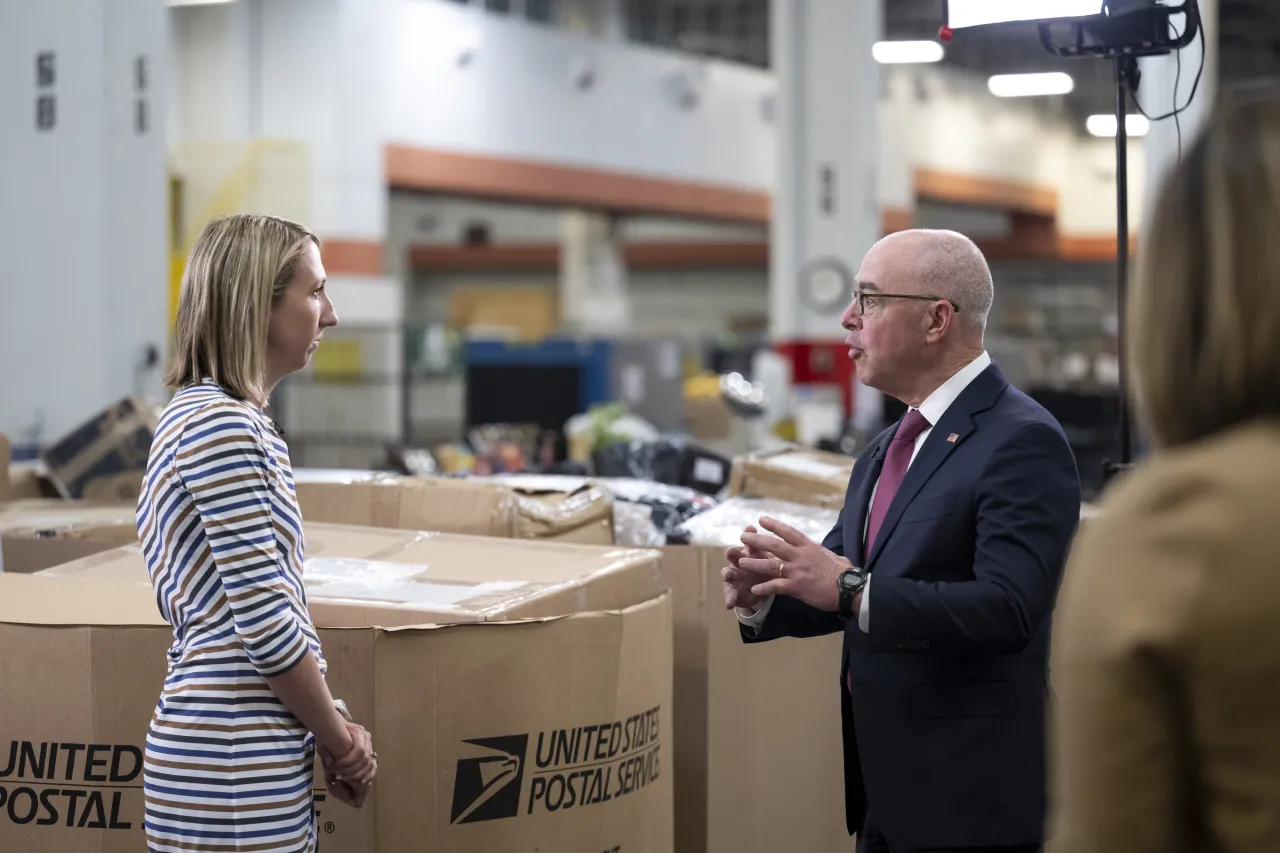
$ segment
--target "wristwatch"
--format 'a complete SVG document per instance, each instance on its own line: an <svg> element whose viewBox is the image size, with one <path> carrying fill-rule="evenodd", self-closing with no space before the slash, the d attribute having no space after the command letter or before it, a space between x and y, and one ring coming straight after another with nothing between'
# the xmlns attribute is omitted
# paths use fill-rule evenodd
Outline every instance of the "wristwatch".
<svg viewBox="0 0 1280 853"><path fill-rule="evenodd" d="M868 574L863 568L851 567L840 574L837 579L837 583L839 594L839 608L838 612L841 619L848 619L854 616L853 609L853 604L856 597L866 585Z"/></svg>

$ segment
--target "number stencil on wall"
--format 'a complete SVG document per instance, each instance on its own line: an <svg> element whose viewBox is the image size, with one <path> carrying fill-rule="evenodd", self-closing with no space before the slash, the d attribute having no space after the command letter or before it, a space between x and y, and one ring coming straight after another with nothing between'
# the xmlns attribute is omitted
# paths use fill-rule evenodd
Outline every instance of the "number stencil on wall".
<svg viewBox="0 0 1280 853"><path fill-rule="evenodd" d="M53 130L56 124L56 101L55 94L52 90L56 83L56 53L50 50L37 53L35 59L36 99L35 123L37 131L44 132Z"/></svg>

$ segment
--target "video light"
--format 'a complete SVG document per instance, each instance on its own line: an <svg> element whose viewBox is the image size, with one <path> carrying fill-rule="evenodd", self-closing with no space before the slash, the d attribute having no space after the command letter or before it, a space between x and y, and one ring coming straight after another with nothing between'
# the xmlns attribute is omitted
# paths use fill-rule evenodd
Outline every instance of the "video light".
<svg viewBox="0 0 1280 853"><path fill-rule="evenodd" d="M947 0L947 26L953 30L957 29L1006 23L1018 22L1097 17L1104 14L1107 3L1103 0Z"/></svg>

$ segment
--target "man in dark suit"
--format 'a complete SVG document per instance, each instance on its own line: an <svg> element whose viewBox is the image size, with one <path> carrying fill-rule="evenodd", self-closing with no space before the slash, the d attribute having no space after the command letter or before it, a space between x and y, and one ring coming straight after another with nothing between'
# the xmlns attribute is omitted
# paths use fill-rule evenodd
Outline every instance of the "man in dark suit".
<svg viewBox="0 0 1280 853"><path fill-rule="evenodd" d="M1042 848L1046 793L1046 717L1050 618L1064 561L1080 516L1080 488L1074 458L1059 424L1043 408L1009 384L984 350L983 335L993 296L987 263L973 242L953 232L908 231L883 239L865 256L852 303L841 318L860 381L906 403L906 416L874 439L855 464L840 520L821 544L770 518L746 530L723 571L726 606L737 610L745 642L844 632L841 686L848 827L865 853L922 853L926 851L1037 851Z"/></svg>

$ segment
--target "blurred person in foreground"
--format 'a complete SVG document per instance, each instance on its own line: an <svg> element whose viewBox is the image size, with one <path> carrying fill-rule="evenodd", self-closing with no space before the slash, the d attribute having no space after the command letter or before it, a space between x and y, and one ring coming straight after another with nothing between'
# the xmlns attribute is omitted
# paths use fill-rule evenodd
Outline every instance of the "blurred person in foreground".
<svg viewBox="0 0 1280 853"><path fill-rule="evenodd" d="M1126 320L1138 413L1152 440L1152 455L1112 486L1074 550L1067 570L1054 638L1055 742L1052 756L1054 848L1063 853L1156 853L1280 851L1280 566L1276 534L1280 527L1280 86L1224 91L1204 133L1173 168L1149 218Z"/></svg>
<svg viewBox="0 0 1280 853"><path fill-rule="evenodd" d="M875 438L855 463L840 520L821 544L769 518L744 533L741 546L728 549L724 578L726 606L737 609L745 642L844 633L841 683L847 826L865 853L914 853L918 851L1037 851L1042 847L1046 793L1045 718L1049 625L1063 563L1080 515L1080 490L1075 461L1062 429L1050 414L1008 382L984 350L984 329L993 298L992 273L975 244L954 232L909 231L886 237L865 255L852 303L841 318L859 380L907 404L905 417Z"/></svg>
<svg viewBox="0 0 1280 853"><path fill-rule="evenodd" d="M340 801L360 808L377 773L370 733L352 722L327 689L320 642L309 615L303 584L304 537L287 449L277 426L264 412L269 394L281 379L307 365L325 329L337 325L315 236L297 224L270 217L239 215L213 220L195 240L183 279L176 326L175 358L165 382L176 391L156 430L138 509L138 529L160 609L174 629L167 676L147 734L144 766L145 830L149 852L250 850L307 853L316 849L312 788L317 743L329 791Z"/></svg>

